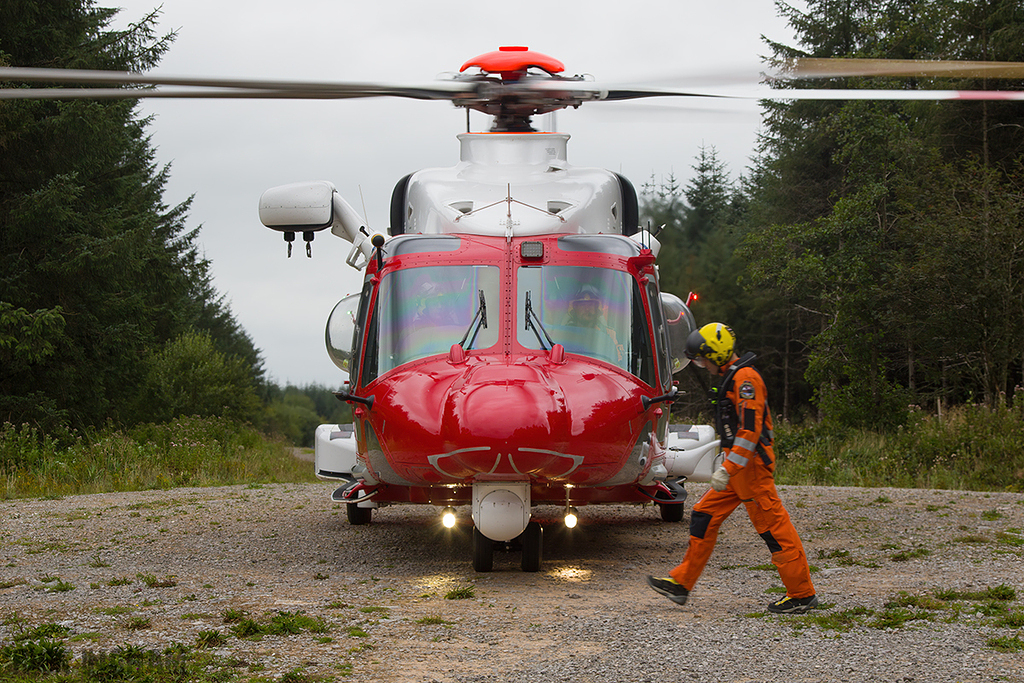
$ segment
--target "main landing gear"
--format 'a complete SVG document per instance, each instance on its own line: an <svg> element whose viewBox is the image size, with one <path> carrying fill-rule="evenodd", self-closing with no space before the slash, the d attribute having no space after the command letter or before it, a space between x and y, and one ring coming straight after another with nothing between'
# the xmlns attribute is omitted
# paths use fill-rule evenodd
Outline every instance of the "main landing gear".
<svg viewBox="0 0 1024 683"><path fill-rule="evenodd" d="M362 525L369 524L372 519L373 507L361 507L357 504L353 503L346 504L348 522L353 525Z"/></svg>
<svg viewBox="0 0 1024 683"><path fill-rule="evenodd" d="M671 523L677 523L682 521L684 516L684 504L678 504L658 503L662 520Z"/></svg>

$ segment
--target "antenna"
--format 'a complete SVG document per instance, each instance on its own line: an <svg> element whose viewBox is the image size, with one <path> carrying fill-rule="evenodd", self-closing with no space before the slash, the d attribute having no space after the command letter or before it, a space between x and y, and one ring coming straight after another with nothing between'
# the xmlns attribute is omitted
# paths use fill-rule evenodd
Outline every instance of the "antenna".
<svg viewBox="0 0 1024 683"><path fill-rule="evenodd" d="M360 184L358 187L359 188L360 198L362 206L364 218L366 221L366 227L370 229L369 219L361 186Z"/></svg>

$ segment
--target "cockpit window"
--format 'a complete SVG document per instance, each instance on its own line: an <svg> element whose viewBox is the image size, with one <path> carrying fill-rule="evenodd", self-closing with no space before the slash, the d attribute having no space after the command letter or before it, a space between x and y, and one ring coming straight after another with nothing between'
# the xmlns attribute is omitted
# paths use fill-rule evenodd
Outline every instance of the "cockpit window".
<svg viewBox="0 0 1024 683"><path fill-rule="evenodd" d="M562 344L567 352L584 355L614 364L654 385L653 355L641 296L634 280L625 272L611 269L573 266L524 266L519 269L517 281L517 340L524 347L536 349L549 348L554 343Z"/></svg>
<svg viewBox="0 0 1024 683"><path fill-rule="evenodd" d="M497 343L500 313L498 268L491 266L446 266L410 268L387 273L380 283L375 307L376 333L376 377L404 363L437 354L448 353L453 344L461 343L466 350L487 348Z"/></svg>

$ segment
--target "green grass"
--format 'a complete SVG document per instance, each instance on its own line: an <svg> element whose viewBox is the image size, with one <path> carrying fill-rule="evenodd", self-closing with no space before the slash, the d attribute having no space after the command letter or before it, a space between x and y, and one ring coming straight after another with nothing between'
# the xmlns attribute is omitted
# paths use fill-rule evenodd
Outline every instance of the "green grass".
<svg viewBox="0 0 1024 683"><path fill-rule="evenodd" d="M237 623L246 617L246 613L244 611L233 608L227 608L221 614L224 623Z"/></svg>
<svg viewBox="0 0 1024 683"><path fill-rule="evenodd" d="M1019 652L1024 651L1024 641L1017 635L1010 637L992 637L987 640L987 646L995 650L1002 652Z"/></svg>
<svg viewBox="0 0 1024 683"><path fill-rule="evenodd" d="M43 433L31 426L0 425L0 499L70 495L114 491L165 489L187 486L207 486L316 481L309 464L292 457L283 442L269 440L250 427L219 418L179 418L165 424L147 424L128 429L105 428L84 434L72 433L55 436Z"/></svg>
<svg viewBox="0 0 1024 683"><path fill-rule="evenodd" d="M452 600L467 599L471 599L475 597L475 586L467 586L453 589L446 594L444 599Z"/></svg>
<svg viewBox="0 0 1024 683"><path fill-rule="evenodd" d="M877 568L881 566L874 558L855 558L850 551L845 549L828 551L820 549L817 556L819 560L824 560L841 567L858 566L869 568Z"/></svg>
<svg viewBox="0 0 1024 683"><path fill-rule="evenodd" d="M229 618L225 613L225 623L232 623L230 629L233 635L239 638L259 639L266 635L295 635L306 632L321 634L330 630L330 626L324 619L311 617L300 611L296 612L280 611L270 615L262 621L245 616L233 611Z"/></svg>
<svg viewBox="0 0 1024 683"><path fill-rule="evenodd" d="M915 548L913 549L902 550L890 555L890 559L895 562L902 562L931 555L931 551L926 548Z"/></svg>
<svg viewBox="0 0 1024 683"><path fill-rule="evenodd" d="M125 628L129 630L142 630L149 629L152 625L151 619L149 617L141 616L137 616L129 619L125 625Z"/></svg>
<svg viewBox="0 0 1024 683"><path fill-rule="evenodd" d="M12 683L94 683L98 681L115 681L119 683L219 683L238 680L238 660L214 655L199 648L213 646L214 637L206 633L205 644L195 648L175 643L162 650L146 650L138 646L125 645L106 652L85 651L76 661L63 640L80 640L66 627L51 623L28 629L20 621L9 617L4 623L22 626L8 642L0 642L0 680Z"/></svg>
<svg viewBox="0 0 1024 683"><path fill-rule="evenodd" d="M171 578L158 579L155 575L149 574L141 574L141 573L136 576L149 588L162 588L173 587L177 585L177 581Z"/></svg>
<svg viewBox="0 0 1024 683"><path fill-rule="evenodd" d="M941 419L921 412L913 413L910 422L894 432L885 434L862 430L833 429L818 423L799 426L776 424L777 482L783 484L946 489L984 491L1024 491L1024 401L1016 401L1014 405L1001 405L995 408L977 405L960 406L950 411ZM989 521L999 518L1000 512L993 510L982 514Z"/></svg>
<svg viewBox="0 0 1024 683"><path fill-rule="evenodd" d="M845 632L858 627L885 630L900 629L918 622L942 621L950 624L964 615L980 615L986 627L1020 630L1024 627L1024 612L1010 609L1016 598L1016 590L1010 586L1001 584L976 591L963 591L951 589L936 589L926 594L912 594L902 591L888 600L879 611L862 606L838 611L830 611L831 605L823 605L807 615L787 617L792 626L799 630L811 625L827 630ZM1017 634L1010 636L992 636L985 641L989 648L1004 652L1016 652L1024 650L1024 643ZM765 613L757 613L751 617L764 617Z"/></svg>
<svg viewBox="0 0 1024 683"><path fill-rule="evenodd" d="M256 620L249 618L242 618L232 625L230 630L237 638L254 638L261 637L264 633L262 625Z"/></svg>
<svg viewBox="0 0 1024 683"><path fill-rule="evenodd" d="M820 628L844 632L852 628L862 624L863 617L872 614L872 610L862 606L836 612L818 613L813 613L807 617L804 621L818 625Z"/></svg>
<svg viewBox="0 0 1024 683"><path fill-rule="evenodd" d="M202 630L197 634L196 643L196 647L203 648L215 648L220 647L226 644L228 639L226 635L219 631L210 629L212 630Z"/></svg>
<svg viewBox="0 0 1024 683"><path fill-rule="evenodd" d="M389 616L390 612L389 608L382 606L371 605L373 606L366 606L359 608L359 612L366 614L378 614L385 619Z"/></svg>
<svg viewBox="0 0 1024 683"><path fill-rule="evenodd" d="M939 600L948 601L988 601L992 600L996 601L1013 602L1016 598L1016 590L1012 587L1005 584L1001 584L995 587L991 587L978 591L959 591L951 589L941 589L936 591L935 595Z"/></svg>
<svg viewBox="0 0 1024 683"><path fill-rule="evenodd" d="M11 643L0 646L0 675L9 674L44 674L64 671L70 666L71 654L62 642L45 639L38 639Z"/></svg>
<svg viewBox="0 0 1024 683"><path fill-rule="evenodd" d="M15 642L19 642L54 639L60 639L68 636L71 632L70 628L65 626L53 623L46 623L31 629L21 631L12 637Z"/></svg>

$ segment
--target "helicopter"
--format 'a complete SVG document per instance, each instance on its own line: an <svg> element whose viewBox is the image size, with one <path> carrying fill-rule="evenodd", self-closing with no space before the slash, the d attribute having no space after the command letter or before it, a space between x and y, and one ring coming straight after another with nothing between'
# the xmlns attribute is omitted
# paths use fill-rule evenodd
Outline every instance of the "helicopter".
<svg viewBox="0 0 1024 683"><path fill-rule="evenodd" d="M330 498L344 505L351 525L371 523L374 509L391 504L419 504L439 507L446 528L457 524L457 507L469 506L473 526L472 565L477 572L492 572L495 547L520 546L522 571L539 571L543 552L543 528L531 513L536 505L558 505L568 528L577 525L577 507L600 504L655 504L664 522L682 521L688 482L707 482L722 458L718 438L710 425L671 424L669 406L678 396L677 377L689 364L682 350L696 323L687 300L659 289L657 231L640 226L637 193L628 178L604 169L575 167L568 162L568 134L535 129L534 116L595 102L664 97L721 97L714 93L647 87L602 85L584 76L565 76L561 61L525 47L509 45L466 61L457 74L428 85L404 86L369 83L332 83L165 77L90 71L0 68L0 81L61 82L116 88L0 88L0 98L203 97L340 99L379 97L440 100L493 117L490 131L459 134L460 160L454 167L421 169L399 179L392 194L389 231L376 233L328 180L294 183L265 190L258 203L262 225L283 234L289 257L300 234L308 256L316 233L327 231L352 245L345 264L363 273L361 291L342 299L329 315L324 336L329 357L349 378L337 397L353 406L353 423L318 426L315 436L315 474L339 484ZM788 78L827 78L848 75L1019 75L1014 64L805 59L788 66ZM786 90L756 95L784 99L1024 99L1018 91Z"/></svg>
<svg viewBox="0 0 1024 683"><path fill-rule="evenodd" d="M401 178L392 194L390 235L373 234L329 182L303 183L270 189L260 198L260 220L292 242L299 231L308 245L316 231L327 229L353 244L347 263L366 270L363 291L341 300L329 317L325 337L330 358L351 377L340 397L354 405L352 426L322 425L315 434L316 475L345 481L331 497L345 504L351 524L369 523L373 507L382 503L428 503L442 508L446 525L453 525L456 506L471 505L473 525L473 568L491 571L495 544L521 543L523 571L539 570L544 531L529 511L536 505L562 505L567 526L575 525L577 506L599 503L656 503L665 521L681 521L686 491L680 480L707 481L716 466L718 440L710 425L670 426L667 406L676 395L671 376L688 364L679 351L696 324L686 302L657 288L657 237L639 227L637 194L627 179L608 170L572 167L567 160L567 134L535 131L531 117L595 98L580 79L544 79L558 89L536 88L535 71L551 76L565 69L556 59L524 48L506 47L465 62L460 73L475 67L479 71L453 84L473 84L472 92L455 87L455 104L494 116L490 132L460 134L460 163L454 168L424 169Z"/></svg>

